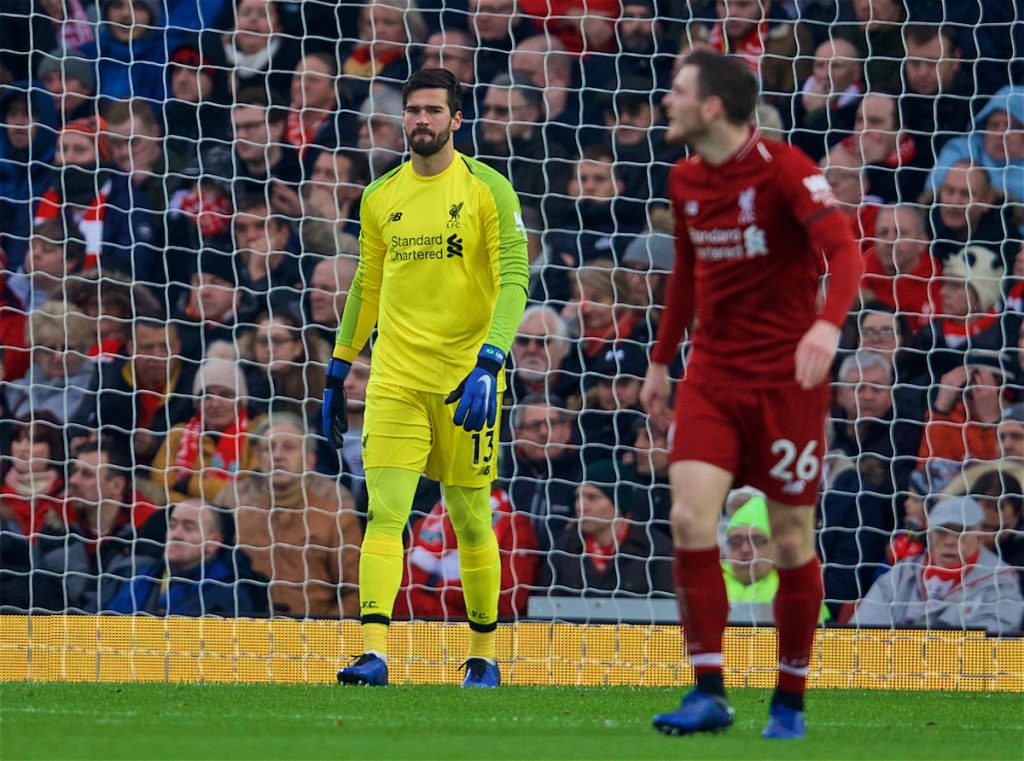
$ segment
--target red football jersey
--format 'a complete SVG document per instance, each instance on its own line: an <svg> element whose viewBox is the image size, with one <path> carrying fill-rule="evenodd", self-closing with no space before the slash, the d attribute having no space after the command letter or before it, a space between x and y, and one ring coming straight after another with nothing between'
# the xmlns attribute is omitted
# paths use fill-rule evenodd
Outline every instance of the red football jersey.
<svg viewBox="0 0 1024 761"><path fill-rule="evenodd" d="M818 317L841 325L858 286L860 262L845 262L851 256L861 259L848 223L837 208L829 183L806 155L784 143L764 140L755 130L741 149L720 165L709 164L697 153L676 163L669 176L669 193L675 215L677 259L667 298L667 308L652 359L669 365L683 333L696 315L686 377L706 383L763 387L794 384L796 345ZM844 261L833 269L845 279L856 270L855 282L830 285L828 301L818 310L820 279L827 269L821 241L826 237L839 242Z"/></svg>

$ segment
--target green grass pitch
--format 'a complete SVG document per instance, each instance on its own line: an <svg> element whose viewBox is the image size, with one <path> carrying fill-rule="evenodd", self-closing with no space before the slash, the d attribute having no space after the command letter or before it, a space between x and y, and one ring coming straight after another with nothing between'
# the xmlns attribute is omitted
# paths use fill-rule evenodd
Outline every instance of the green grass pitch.
<svg viewBox="0 0 1024 761"><path fill-rule="evenodd" d="M503 687L495 691L464 691L452 686L394 686L383 689L333 686L4 683L0 686L0 759L20 759L614 759L900 759L984 759L1024 759L1024 698L1017 694L821 690L809 694L809 738L799 742L764 741L760 737L769 695L768 690L733 690L730 695L737 712L737 723L726 733L712 736L664 737L650 729L651 715L675 707L681 691L668 689Z"/></svg>

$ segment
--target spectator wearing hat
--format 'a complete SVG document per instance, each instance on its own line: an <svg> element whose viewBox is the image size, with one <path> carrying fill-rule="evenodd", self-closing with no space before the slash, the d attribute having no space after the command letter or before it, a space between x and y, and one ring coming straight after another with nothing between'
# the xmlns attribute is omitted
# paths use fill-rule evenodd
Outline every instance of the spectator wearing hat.
<svg viewBox="0 0 1024 761"><path fill-rule="evenodd" d="M181 340L181 353L188 361L199 362L205 357L210 346L218 342L232 344L248 331L248 326L239 323L239 312L247 307L243 292L238 288L240 280L235 257L212 248L203 248L195 261L195 269L190 278L190 289L183 293L174 315L176 319Z"/></svg>
<svg viewBox="0 0 1024 761"><path fill-rule="evenodd" d="M546 305L531 305L525 310L511 348L510 392L506 398L511 405L531 394L551 394L561 397L579 393L580 378L567 373L562 369L570 348L568 328L555 310Z"/></svg>
<svg viewBox="0 0 1024 761"><path fill-rule="evenodd" d="M594 121L606 127L615 161L616 176L623 182L623 197L633 202L629 206L622 204L618 211L631 217L643 216L646 208L658 207L667 208L668 202L664 196L670 168L683 154L683 149L676 145L665 145L666 126L660 117L659 98L654 92L654 83L650 78L630 77L623 81L619 90L609 97L595 100L604 104L602 111Z"/></svg>
<svg viewBox="0 0 1024 761"><path fill-rule="evenodd" d="M248 432L250 423L246 405L248 393L244 376L237 362L218 356L212 356L201 364L193 383L193 415L189 421L172 427L153 460L150 478L163 489L169 503L190 497L211 500L227 485L234 482L239 472L252 469L255 457Z"/></svg>
<svg viewBox="0 0 1024 761"><path fill-rule="evenodd" d="M766 504L763 497L754 495L733 512L726 525L725 552L722 567L730 607L730 621L736 623L745 617L748 623L756 623L764 619L756 614L749 604L769 605L773 602L778 588L778 575L775 569L775 547L772 539Z"/></svg>
<svg viewBox="0 0 1024 761"><path fill-rule="evenodd" d="M198 40L192 40L172 51L168 65L170 97L165 107L166 138L164 144L168 173L175 174L185 167L195 164L206 151L217 146L227 146L231 137L230 109L225 101L227 93L224 74L224 62L214 59L200 48Z"/></svg>
<svg viewBox="0 0 1024 761"><path fill-rule="evenodd" d="M665 302L665 291L675 258L675 244L672 236L653 230L635 237L626 248L621 261L622 267L620 298L626 305L633 307L644 317L650 335L655 335L661 311Z"/></svg>
<svg viewBox="0 0 1024 761"><path fill-rule="evenodd" d="M562 536L542 561L538 585L554 596L577 596L584 595L635 597L666 596L672 593L671 542L663 532L653 531L645 524L629 519L632 486L623 480L620 466L607 458L590 463L575 494L575 522Z"/></svg>
<svg viewBox="0 0 1024 761"><path fill-rule="evenodd" d="M60 217L70 218L77 226L86 246L86 268L100 266L104 272L117 271L146 282L159 274L164 250L162 216L138 200L130 184L129 175L113 162L109 126L103 117L89 117L68 123L59 133L56 160L58 168L53 184L44 192L35 211L34 224Z"/></svg>
<svg viewBox="0 0 1024 761"><path fill-rule="evenodd" d="M54 50L44 56L37 67L36 76L43 84L45 90L51 95L57 125L62 126L74 120L96 115L96 88L95 73L92 62L82 57L80 51L70 48L65 51L61 49Z"/></svg>
<svg viewBox="0 0 1024 761"><path fill-rule="evenodd" d="M1002 203L1003 197L992 184L992 180L984 167L961 159L946 170L940 183L934 191L934 201L929 212L933 255L944 263L956 256L964 247L981 246L999 253L1003 269L1009 268L1016 253L1019 220L1013 217L1013 205Z"/></svg>
<svg viewBox="0 0 1024 761"><path fill-rule="evenodd" d="M158 109L166 99L167 35L161 12L162 4L157 0L102 0L100 4L101 22L99 33L94 41L83 44L79 49L82 56L94 64L98 96L113 99L141 98L152 102Z"/></svg>
<svg viewBox="0 0 1024 761"><path fill-rule="evenodd" d="M51 99L36 86L24 81L10 87L0 88L0 142L0 245L6 253L10 271L18 270L24 260L33 217L35 201L52 182L52 164L56 149L55 131L58 121Z"/></svg>
<svg viewBox="0 0 1024 761"><path fill-rule="evenodd" d="M42 194L35 211L34 224L60 217L70 218L77 226L86 245L86 267L94 266L98 260L104 240L104 223L107 211L106 201L119 177L110 168L111 156L105 121L98 117L89 117L68 123L59 133L55 161L58 171L52 179L52 183ZM127 187L127 177L121 174L120 178Z"/></svg>
<svg viewBox="0 0 1024 761"><path fill-rule="evenodd" d="M622 342L607 349L585 378L587 387L579 420L585 462L620 458L626 446L626 441L639 421L646 416L640 405L639 396L648 363L645 351L641 346L630 342Z"/></svg>
<svg viewBox="0 0 1024 761"><path fill-rule="evenodd" d="M1019 467L1024 467L1024 402L1019 402L1003 410L997 429L997 436L1000 456L1004 461L1015 464Z"/></svg>
<svg viewBox="0 0 1024 761"><path fill-rule="evenodd" d="M1004 408L1008 407L1010 402L1007 384L1013 377L1007 356L999 352L972 351L966 354L964 366L951 369L941 379L929 411L918 457L926 461L933 457L959 461L994 460L999 456L997 429Z"/></svg>
<svg viewBox="0 0 1024 761"><path fill-rule="evenodd" d="M976 501L969 497L951 497L936 504L928 514L927 550L924 554L902 560L876 581L855 611L852 623L861 626L880 626L890 628L918 627L932 629L983 629L993 635L1014 634L1019 632L1024 612L1024 601L1017 572L983 546L984 512Z"/></svg>
<svg viewBox="0 0 1024 761"><path fill-rule="evenodd" d="M1008 201L1024 202L1024 143L1019 136L1024 129L1024 86L1012 84L1001 88L974 117L972 130L969 134L952 138L941 149L926 188L941 188L947 169L967 160L972 160L983 166L995 191L1005 196Z"/></svg>
<svg viewBox="0 0 1024 761"><path fill-rule="evenodd" d="M964 366L964 354L971 350L1003 351L1006 332L1014 320L1002 308L1001 280L1004 270L998 253L984 246L968 246L946 261L943 267L940 292L941 308L912 338L907 356L907 381L921 385L929 385L950 371ZM942 385L955 385L944 381ZM964 385L961 377L958 385Z"/></svg>

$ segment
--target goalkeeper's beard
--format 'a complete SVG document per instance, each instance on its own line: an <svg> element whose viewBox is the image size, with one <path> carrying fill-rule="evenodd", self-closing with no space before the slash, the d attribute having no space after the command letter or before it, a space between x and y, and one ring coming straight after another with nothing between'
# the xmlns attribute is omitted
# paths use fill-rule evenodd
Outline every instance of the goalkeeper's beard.
<svg viewBox="0 0 1024 761"><path fill-rule="evenodd" d="M417 142L417 138L430 133L424 130L414 131L409 137L410 150L415 153L423 157L429 157L434 155L441 151L448 142L452 132L450 124L446 129L434 135L432 139L427 142Z"/></svg>

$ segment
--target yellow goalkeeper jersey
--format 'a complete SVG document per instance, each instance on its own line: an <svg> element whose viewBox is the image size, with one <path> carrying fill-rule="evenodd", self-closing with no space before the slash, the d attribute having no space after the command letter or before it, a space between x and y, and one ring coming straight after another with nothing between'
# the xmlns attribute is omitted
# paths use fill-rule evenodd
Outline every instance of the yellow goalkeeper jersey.
<svg viewBox="0 0 1024 761"><path fill-rule="evenodd" d="M334 356L351 363L376 326L378 331L371 366L371 380L433 393L450 393L474 366L480 346L487 342L508 352L525 304L528 276L526 232L518 199L507 178L483 163L456 152L451 165L433 177L417 175L409 161L368 185L361 200L360 260L338 332ZM503 372L498 379L503 388Z"/></svg>

